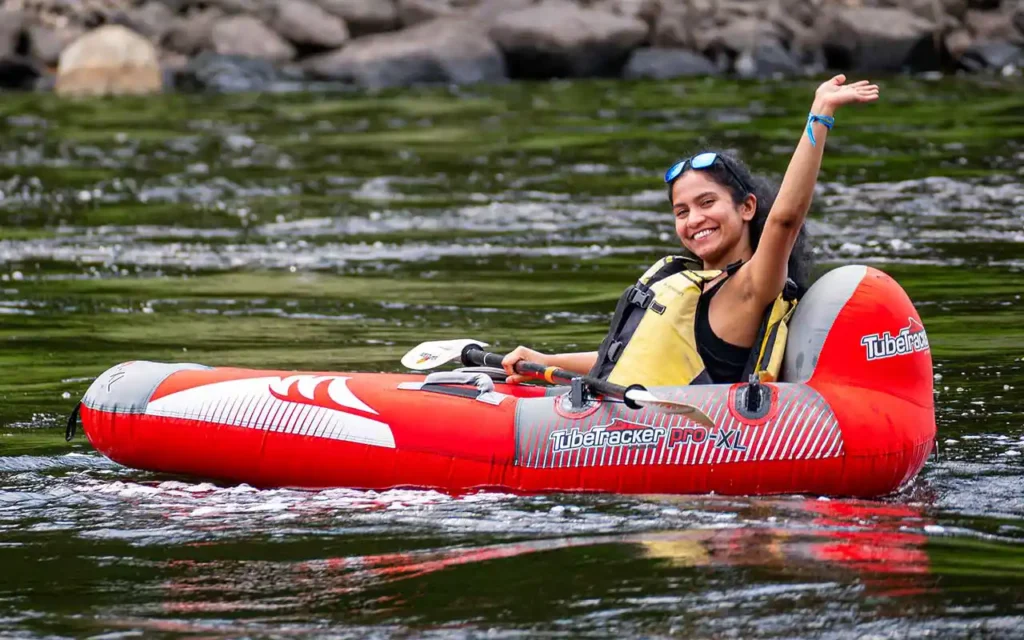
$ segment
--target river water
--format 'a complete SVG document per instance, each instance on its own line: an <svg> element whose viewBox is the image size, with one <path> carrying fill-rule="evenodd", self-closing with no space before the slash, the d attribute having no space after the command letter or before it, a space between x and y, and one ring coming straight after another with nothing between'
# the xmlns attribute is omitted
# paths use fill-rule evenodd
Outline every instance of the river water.
<svg viewBox="0 0 1024 640"><path fill-rule="evenodd" d="M475 637L479 636L910 637L1020 637L1024 632L1024 323L1024 93L1019 80L905 78L882 81L882 102L838 114L809 227L820 270L850 262L873 264L898 278L918 306L933 346L940 453L903 492L875 501L829 500L812 495L759 498L471 494L462 497L407 490L382 492L259 490L121 468L93 451L82 436L66 445L62 425L93 377L120 361L139 359L287 369L398 371L400 354L422 340L476 336L503 350L523 342L546 351L595 347L622 287L675 245L660 174L673 160L709 146L737 150L758 171L779 179L801 129L813 87L807 83L741 84L716 80L650 84L600 82L509 85L477 89L424 89L384 95L309 93L224 98L188 96L71 103L40 95L5 95L0 118L0 637Z"/></svg>

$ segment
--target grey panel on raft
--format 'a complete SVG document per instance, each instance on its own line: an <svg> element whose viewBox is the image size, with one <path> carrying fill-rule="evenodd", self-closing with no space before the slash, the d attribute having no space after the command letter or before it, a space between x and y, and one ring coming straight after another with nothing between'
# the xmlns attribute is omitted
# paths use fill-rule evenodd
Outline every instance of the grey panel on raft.
<svg viewBox="0 0 1024 640"><path fill-rule="evenodd" d="M826 338L840 312L848 302L867 273L867 267L862 265L848 265L830 271L815 282L800 301L789 324L789 331L780 380L793 383L805 383L813 374Z"/></svg>
<svg viewBox="0 0 1024 640"><path fill-rule="evenodd" d="M121 413L140 413L144 412L151 396L160 383L173 373L181 370L210 369L203 365L188 363L159 363L144 361L133 361L120 364L106 371L93 382L83 398L82 403L89 409Z"/></svg>
<svg viewBox="0 0 1024 640"><path fill-rule="evenodd" d="M697 406L715 421L717 427L709 428L679 415L669 415L650 410L633 411L620 402L601 402L573 415L566 398L541 397L520 399L517 404L515 424L516 444L515 465L528 468L680 466L732 464L772 460L812 460L845 456L845 447L838 421L827 401L814 388L804 385L780 383L772 385L774 411L764 422L751 423L728 407L735 404L731 385L697 385L655 388L662 397Z"/></svg>

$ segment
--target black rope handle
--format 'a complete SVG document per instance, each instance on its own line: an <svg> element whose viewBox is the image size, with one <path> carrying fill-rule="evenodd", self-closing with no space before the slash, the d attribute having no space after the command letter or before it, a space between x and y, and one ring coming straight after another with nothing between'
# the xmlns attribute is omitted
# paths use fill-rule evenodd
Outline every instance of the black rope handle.
<svg viewBox="0 0 1024 640"><path fill-rule="evenodd" d="M78 420L80 411L81 403L76 403L76 404L69 417L65 433L65 440L70 443L76 434Z"/></svg>

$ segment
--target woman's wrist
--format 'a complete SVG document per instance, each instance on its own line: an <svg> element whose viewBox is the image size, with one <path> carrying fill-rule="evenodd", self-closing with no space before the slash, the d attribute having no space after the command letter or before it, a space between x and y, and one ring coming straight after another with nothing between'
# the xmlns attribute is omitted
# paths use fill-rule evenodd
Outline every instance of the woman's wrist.
<svg viewBox="0 0 1024 640"><path fill-rule="evenodd" d="M826 101L816 99L812 104L810 112L815 115L824 116L834 116L836 108Z"/></svg>

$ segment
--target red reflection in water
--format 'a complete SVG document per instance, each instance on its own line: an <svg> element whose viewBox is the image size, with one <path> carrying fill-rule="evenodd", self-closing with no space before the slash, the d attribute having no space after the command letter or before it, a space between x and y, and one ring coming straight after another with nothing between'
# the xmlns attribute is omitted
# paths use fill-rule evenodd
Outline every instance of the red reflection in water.
<svg viewBox="0 0 1024 640"><path fill-rule="evenodd" d="M164 610L176 612L222 612L228 610L263 610L298 606L303 599L346 595L438 572L454 567L576 547L612 544L636 545L644 556L680 567L723 566L751 566L775 569L782 575L820 576L833 581L837 570L850 572L875 595L913 595L930 590L919 578L929 572L929 559L924 549L927 537L917 532L927 523L920 511L912 507L858 502L806 500L752 501L751 510L770 509L773 514L795 512L792 526L754 526L650 532L622 535L562 537L473 547L455 547L297 562L210 562L206 568L197 565L191 573L203 574L194 582L187 579L166 586L179 596L190 591L193 597L208 589L221 595L249 593L257 598L243 597L231 602L167 602ZM279 591L275 595L252 593L254 586L271 584ZM377 605L402 606L402 601L389 596Z"/></svg>

